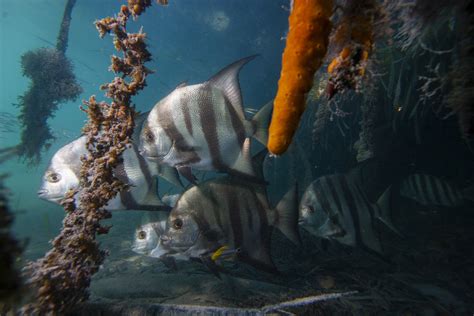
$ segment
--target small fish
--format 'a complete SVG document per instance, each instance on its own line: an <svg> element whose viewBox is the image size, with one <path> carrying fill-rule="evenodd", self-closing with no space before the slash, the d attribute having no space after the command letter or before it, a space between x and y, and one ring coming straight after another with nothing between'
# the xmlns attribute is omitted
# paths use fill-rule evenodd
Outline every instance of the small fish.
<svg viewBox="0 0 474 316"><path fill-rule="evenodd" d="M149 223L142 225L136 229L132 249L136 253L144 255L148 255L156 248L157 248L160 242L160 238L164 231L166 226L166 220Z"/></svg>
<svg viewBox="0 0 474 316"><path fill-rule="evenodd" d="M374 226L376 219L381 221L398 234L398 231L394 228L388 215L389 211L386 205L389 199L390 190L388 189L380 198L377 204L370 203L366 195L358 185L348 176L344 174L323 176L312 182L305 192L300 203L300 225L313 235L324 238L333 239L345 245L360 247L372 253L382 254L382 247Z"/></svg>
<svg viewBox="0 0 474 316"><path fill-rule="evenodd" d="M207 259L202 262L207 264L212 262L212 256L224 246L234 249L240 249L236 256L240 260L257 268L270 272L276 272L270 253L270 233L272 227L276 227L288 238L296 244L300 243L297 227L297 191L296 186L289 191L278 204L274 210L270 208L265 191L264 186L235 177L228 176L205 181L185 191L171 212L168 218L165 233L161 236L162 246L192 258ZM208 268L213 269L212 263Z"/></svg>
<svg viewBox="0 0 474 316"><path fill-rule="evenodd" d="M212 261L216 261L220 259L227 259L225 258L236 256L240 251L240 249L239 248L235 249L229 249L229 247L225 245L218 249L212 254L210 258Z"/></svg>
<svg viewBox="0 0 474 316"><path fill-rule="evenodd" d="M272 109L272 102L264 106L249 122L245 118L238 79L238 75L241 68L256 56L252 56L237 61L223 69L206 82L189 86L181 84L167 96L156 104L145 121L140 137L140 151L142 155L151 161L156 161L177 168L189 181L194 182L190 168L209 171L213 170L241 176L255 180L256 177L252 166L250 154L250 137L254 137L264 145L268 135L267 129Z"/></svg>
<svg viewBox="0 0 474 316"><path fill-rule="evenodd" d="M177 185L181 183L175 169L165 166L159 166L155 163L147 162L138 152L136 145L132 142L122 154L123 161L118 165L114 171L115 176L124 182L130 185L129 189L121 191L117 196L110 200L106 207L109 210L170 210L170 207L162 203L158 196L157 180L156 177L160 176ZM43 177L42 184L38 192L38 196L43 199L55 203L60 204L66 193L70 190L78 189L79 184L81 164L81 157L87 154L86 143L86 136L82 136L61 148L55 153Z"/></svg>
<svg viewBox="0 0 474 316"><path fill-rule="evenodd" d="M412 174L402 181L400 188L400 194L405 197L412 199L425 206L437 206L452 207L461 206L465 204L467 200L474 201L474 192L472 192L472 187L462 190L446 181L435 176L423 174Z"/></svg>
<svg viewBox="0 0 474 316"><path fill-rule="evenodd" d="M177 270L176 259L181 260L188 260L189 258L177 255L174 256L170 254L168 250L162 247L161 242L161 236L165 230L166 220L164 219L144 224L137 228L135 232L132 250L138 254L158 258L164 265L173 270Z"/></svg>

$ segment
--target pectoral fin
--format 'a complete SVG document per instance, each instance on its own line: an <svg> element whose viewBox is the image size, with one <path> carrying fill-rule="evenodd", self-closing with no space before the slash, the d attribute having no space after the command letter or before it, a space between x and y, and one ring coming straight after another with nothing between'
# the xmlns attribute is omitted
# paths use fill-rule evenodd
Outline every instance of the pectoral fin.
<svg viewBox="0 0 474 316"><path fill-rule="evenodd" d="M163 164L158 167L158 175L162 178L169 182L177 187L182 188L184 187L179 177L178 171L174 168Z"/></svg>

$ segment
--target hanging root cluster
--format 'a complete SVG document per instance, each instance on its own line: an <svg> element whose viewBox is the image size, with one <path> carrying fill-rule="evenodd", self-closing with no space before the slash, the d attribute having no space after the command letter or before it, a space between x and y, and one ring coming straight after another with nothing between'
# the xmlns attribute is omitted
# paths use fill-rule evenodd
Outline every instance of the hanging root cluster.
<svg viewBox="0 0 474 316"><path fill-rule="evenodd" d="M25 53L21 58L21 62L23 74L31 79L31 83L28 90L24 95L20 96L18 105L21 109L21 113L19 119L23 128L21 136L21 141L17 149L17 154L22 157L26 158L30 163L37 164L40 159L41 150L48 145L48 141L54 138L48 125L47 121L58 108L59 104L69 101L75 101L82 91L82 89L78 83L72 70L72 64L62 52L52 48L41 48L36 50Z"/></svg>
<svg viewBox="0 0 474 316"><path fill-rule="evenodd" d="M70 191L62 203L67 213L60 234L52 241L53 247L43 258L28 265L26 269L30 285L37 290L34 302L23 307L22 312L28 314L64 314L79 303L88 299L88 289L92 276L103 262L107 253L99 248L96 238L97 234L107 233L110 227L101 226L100 221L112 216L104 207L110 199L127 186L113 175L113 170L121 160L121 154L125 149L133 132L135 110L131 105L130 98L146 85L145 78L151 72L144 67L144 63L150 60L151 56L146 47L144 33L130 34L126 33L126 25L130 16L135 17L151 5L150 1L130 1L128 6L122 6L116 18L107 17L95 23L101 37L108 33L115 34L114 43L117 49L123 53L123 58L113 56L111 68L117 73L121 73L121 77L117 77L110 83L103 86L106 91L106 95L113 100L110 104L103 102L97 103L94 96L84 103L83 110L88 114L89 120L84 129L87 140L88 155L82 158L80 193ZM74 196L79 196L80 203L74 203Z"/></svg>
<svg viewBox="0 0 474 316"><path fill-rule="evenodd" d="M41 48L27 52L21 58L21 63L23 75L31 79L29 89L19 99L18 105L21 109L19 117L22 127L21 139L20 144L0 150L0 161L7 160L19 155L31 164L39 164L42 150L50 147L50 141L54 138L47 122L57 109L60 104L69 101L75 101L82 92L82 89L76 80L71 63L65 55L68 43L68 36L72 10L76 0L68 0L66 5L57 41L56 48Z"/></svg>
<svg viewBox="0 0 474 316"><path fill-rule="evenodd" d="M367 0L357 1L351 0L342 8L343 12L341 17L331 38L331 43L339 52L337 56L333 58L328 67L328 72L329 76L327 88L327 94L330 99L339 92L343 92L349 89L359 91L361 87L361 81L365 74L367 64L369 57L372 52L374 43L374 25L379 15L380 10L376 0Z"/></svg>

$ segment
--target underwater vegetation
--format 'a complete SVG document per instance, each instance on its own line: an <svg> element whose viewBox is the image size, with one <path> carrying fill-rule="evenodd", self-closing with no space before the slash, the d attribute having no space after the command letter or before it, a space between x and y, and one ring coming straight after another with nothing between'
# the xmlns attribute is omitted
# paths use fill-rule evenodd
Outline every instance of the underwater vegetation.
<svg viewBox="0 0 474 316"><path fill-rule="evenodd" d="M71 62L65 55L68 43L68 36L72 10L76 0L69 0L66 5L57 41L56 48L41 48L26 52L21 58L23 75L31 79L30 87L23 95L18 98L19 102L17 106L21 109L19 118L22 128L20 144L9 148L0 149L1 161L7 160L16 156L20 156L32 164L38 164L41 156L41 151L51 145L50 141L54 138L47 122L58 108L60 104L69 101L75 101L83 90L76 80Z"/></svg>
<svg viewBox="0 0 474 316"><path fill-rule="evenodd" d="M22 249L18 241L13 238L11 230L11 226L13 221L13 216L9 209L8 200L9 190L4 186L3 181L6 175L0 175L0 310L3 314L9 307L9 303L11 304L19 300L19 293L22 287L22 280L17 265L17 258L21 255Z"/></svg>
<svg viewBox="0 0 474 316"><path fill-rule="evenodd" d="M82 158L80 185L81 192L79 206L74 203L75 190L71 190L61 202L67 213L63 223L63 227L60 233L52 242L53 248L42 258L27 265L25 273L28 277L28 285L35 289L34 301L22 307L22 312L27 314L62 313L88 298L88 289L92 276L103 262L107 252L100 249L95 235L107 233L110 227L101 226L100 220L110 218L112 214L103 207L120 191L127 186L114 175L113 170L121 161L121 154L126 148L133 133L135 112L129 99L146 85L145 78L150 72L143 64L152 58L146 47L144 33L126 33L126 27L129 17L137 17L150 5L152 1L138 1L130 0L128 6L122 5L117 17L107 17L96 22L96 27L101 37L110 32L114 34L114 45L118 52L122 52L124 59L113 55L111 69L116 73L123 73L122 77L115 77L112 82L101 87L112 100L110 104L103 102L97 103L94 96L84 103L83 109L88 115L89 120L82 132L87 136L88 154ZM126 76L131 78L130 82L125 81Z"/></svg>
<svg viewBox="0 0 474 316"><path fill-rule="evenodd" d="M94 22L101 39L110 34L117 55L110 56L110 70L116 77L99 87L111 101L101 102L92 96L80 107L89 117L80 137L60 148L48 164L38 196L63 206L65 211L62 229L43 258L28 263L23 273L31 292L24 299L21 314L67 314L81 310L115 314L148 313L236 313L256 314L305 310L301 314L390 313L395 306L400 314L417 314L418 310L448 313L468 306L443 289L444 285L464 299L471 297L473 260L466 249L472 246L471 217L464 218L472 203L472 172L465 156L473 134L473 25L472 1L440 1L435 5L424 0L403 1L347 0L295 0L290 3L289 28L275 100L257 109L245 109L239 81L239 72L255 55L237 60L204 81L190 85L181 83L147 112L136 112L133 97L147 86L147 76L154 72L144 65L152 59L145 32L128 33L130 18L134 20L153 4L151 0L130 0L114 15ZM35 164L54 137L46 122L62 102L76 99L81 90L75 81L71 63L65 56L71 11L75 1L68 1L56 49L43 48L26 53L22 58L23 73L32 79L32 88L21 97L22 144L0 150L0 162L18 155ZM8 233L12 220L0 185L0 250L10 271L21 248ZM212 11L204 18L205 26L215 33L227 34L238 22L229 10ZM145 214L133 238L124 237L137 210ZM175 185L162 198L158 186L158 176ZM0 114L4 132L11 132L15 126L8 114ZM114 229L102 222L118 210L127 210L125 220L114 214ZM12 290L20 287L19 276L14 272L4 280ZM62 180L71 180L56 193L52 187L62 185ZM252 159L251 150L267 145ZM443 133L455 139L451 147L446 138ZM453 156L442 154L454 147ZM448 300L438 304L431 297ZM456 136L458 125L463 138ZM187 180L185 188L179 175ZM155 1L166 6L167 0ZM201 306L210 303L223 306Z"/></svg>
<svg viewBox="0 0 474 316"><path fill-rule="evenodd" d="M331 102L336 94L351 90L365 95L374 93L369 91L373 89L379 61L371 55L380 56L377 50L385 50L387 46L384 41L404 51L418 52L423 51L439 55L456 52L455 62L449 71L429 80L424 91L428 99L440 90L450 86L450 91L444 99L443 104L457 114L462 135L467 139L472 138L473 121L472 86L472 42L473 17L469 10L473 6L472 1L438 1L435 6L429 1L387 1L382 3L373 0L355 1L335 1L295 1L290 15L289 31L282 59L282 68L270 130L268 146L270 152L279 155L287 149L298 126L300 118L306 107L306 96L319 98L323 93L312 91L321 89L321 82L325 82L325 91L329 104L326 109L321 108L316 120L320 124L325 125L322 119L328 109L331 113L330 120L335 116L346 116L348 112L343 111L337 100ZM456 47L449 50L440 51L431 49L424 43L425 39L441 20L450 18L460 20L454 27L457 38ZM374 104L368 97L363 108L365 115L361 122L362 128L360 146L360 157L370 157L373 150L370 138L369 120L374 120L375 116L370 114L374 109ZM318 70L322 64L327 65L327 76ZM296 17L300 8L306 7L304 15ZM323 129L315 125L314 131L317 135ZM317 19L327 19L323 23ZM314 134L313 139L320 138Z"/></svg>

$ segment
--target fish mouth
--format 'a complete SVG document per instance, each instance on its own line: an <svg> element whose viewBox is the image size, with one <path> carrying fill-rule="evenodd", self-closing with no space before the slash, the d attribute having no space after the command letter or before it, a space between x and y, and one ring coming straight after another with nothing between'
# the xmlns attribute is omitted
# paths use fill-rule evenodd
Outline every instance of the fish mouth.
<svg viewBox="0 0 474 316"><path fill-rule="evenodd" d="M160 238L160 242L161 246L167 249L169 253L175 252L178 253L183 253L185 252L195 245L200 235L200 233L198 233L191 243L181 244L172 244L173 238L166 235L162 235Z"/></svg>
<svg viewBox="0 0 474 316"><path fill-rule="evenodd" d="M153 155L149 154L146 150L142 149L140 149L139 152L140 155L148 160L153 161L162 161L166 155Z"/></svg>
<svg viewBox="0 0 474 316"><path fill-rule="evenodd" d="M44 189L41 189L37 191L37 194L39 198L44 200L51 201L56 203L60 203L60 202L64 197L60 195L58 196L50 196L48 190Z"/></svg>
<svg viewBox="0 0 474 316"><path fill-rule="evenodd" d="M41 197L45 196L48 192L49 191L45 189L41 189L37 191L37 195L40 197Z"/></svg>
<svg viewBox="0 0 474 316"><path fill-rule="evenodd" d="M141 153L139 153L148 160L156 162L154 161L163 161L164 157L165 156L159 156L149 155L145 155Z"/></svg>

